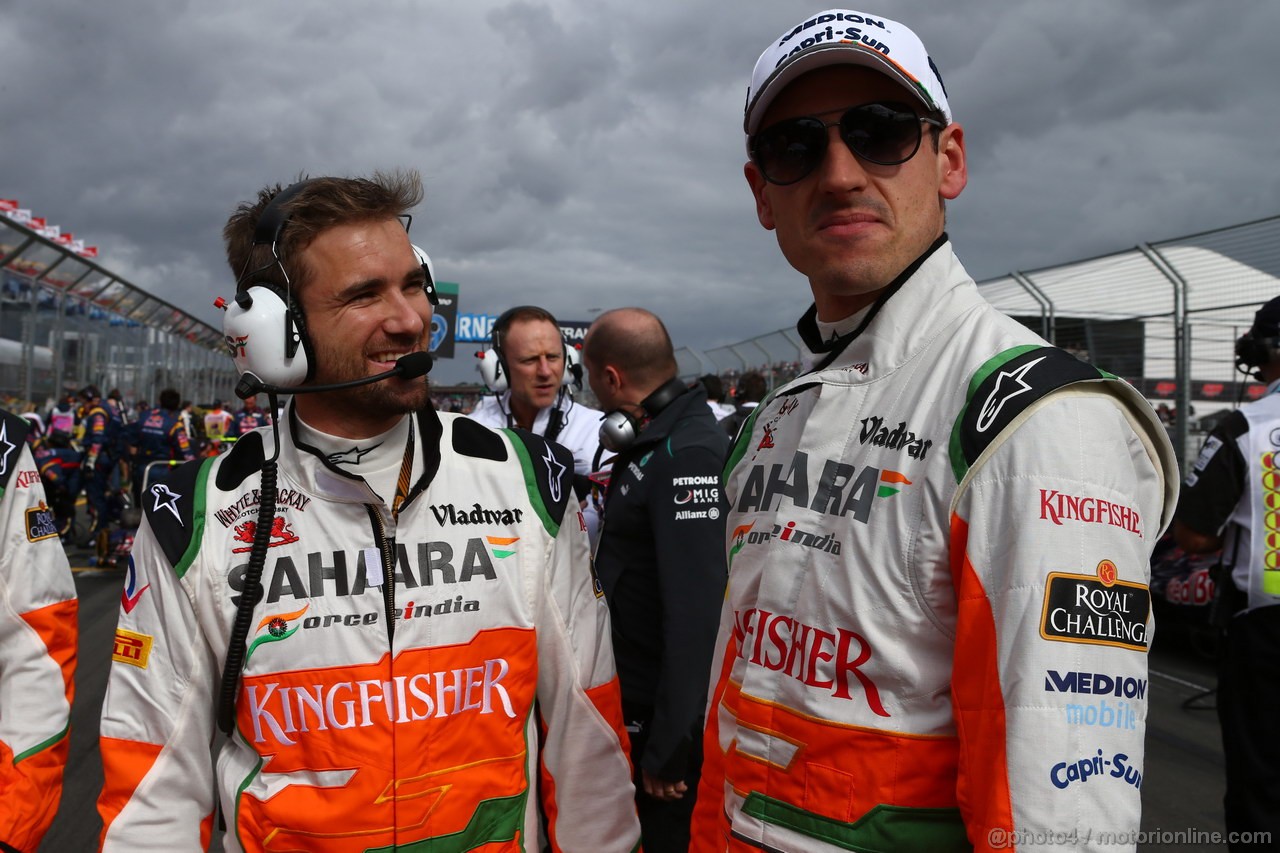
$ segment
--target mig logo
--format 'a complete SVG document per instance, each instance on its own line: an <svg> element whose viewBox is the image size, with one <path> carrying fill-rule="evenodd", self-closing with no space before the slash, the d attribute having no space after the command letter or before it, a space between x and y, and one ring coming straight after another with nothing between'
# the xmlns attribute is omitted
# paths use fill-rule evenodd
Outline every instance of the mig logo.
<svg viewBox="0 0 1280 853"><path fill-rule="evenodd" d="M258 646L265 643L285 640L294 634L299 628L301 623L297 621L303 616L309 607L309 604L298 610L291 612L267 615L259 622L255 632L256 636L251 643L245 657L246 664Z"/></svg>

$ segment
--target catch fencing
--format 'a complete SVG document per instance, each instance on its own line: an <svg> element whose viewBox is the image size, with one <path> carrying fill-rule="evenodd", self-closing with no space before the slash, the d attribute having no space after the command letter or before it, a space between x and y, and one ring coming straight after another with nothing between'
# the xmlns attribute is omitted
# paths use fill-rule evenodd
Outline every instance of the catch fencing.
<svg viewBox="0 0 1280 853"><path fill-rule="evenodd" d="M43 411L53 399L91 383L104 392L116 387L126 401L155 400L159 390L171 386L196 403L231 397L236 377L219 330L144 290L62 244L18 222L0 216L0 405L20 411L31 404Z"/></svg>
<svg viewBox="0 0 1280 853"><path fill-rule="evenodd" d="M1224 412L1263 393L1263 386L1235 368L1234 342L1250 328L1257 307L1280 294L1280 215L1261 220L1137 246L1127 250L1050 267L1019 271L978 282L981 293L997 308L1023 322L1051 342L1129 381L1151 401L1165 420L1181 462L1193 455L1204 435ZM761 371L771 388L801 372L805 352L796 330L788 328L702 351L683 346L676 354L682 377L691 378L712 372L730 383L747 370Z"/></svg>

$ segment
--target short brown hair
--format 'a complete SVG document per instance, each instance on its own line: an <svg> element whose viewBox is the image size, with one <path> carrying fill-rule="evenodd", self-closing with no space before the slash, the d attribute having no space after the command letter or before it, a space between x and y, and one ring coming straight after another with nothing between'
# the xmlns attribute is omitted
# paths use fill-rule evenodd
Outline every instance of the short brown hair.
<svg viewBox="0 0 1280 853"><path fill-rule="evenodd" d="M421 201L423 193L420 175L413 170L387 172L375 172L371 178L300 177L299 182L307 181L293 197L284 202L284 213L288 222L275 249L281 261L278 265L270 244L254 244L255 231L264 211L274 198L288 187L278 184L259 190L256 201L240 203L223 228L228 262L240 288L247 287L250 280L270 282L282 287L287 283L280 266L294 286L301 286L310 274L302 260L304 251L320 232L338 225L397 218L405 215Z"/></svg>

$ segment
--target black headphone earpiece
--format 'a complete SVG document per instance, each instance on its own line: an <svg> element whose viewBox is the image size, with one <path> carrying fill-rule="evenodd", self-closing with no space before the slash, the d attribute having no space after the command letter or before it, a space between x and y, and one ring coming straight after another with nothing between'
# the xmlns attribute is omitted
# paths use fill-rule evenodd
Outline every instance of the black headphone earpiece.
<svg viewBox="0 0 1280 853"><path fill-rule="evenodd" d="M1237 368L1242 372L1253 375L1257 380L1262 378L1258 370L1268 364L1275 358L1280 347L1280 337L1263 337L1255 336L1255 330L1251 329L1236 341L1235 348L1235 361Z"/></svg>
<svg viewBox="0 0 1280 853"><path fill-rule="evenodd" d="M616 409L605 414L599 429L599 443L612 452L621 453L634 444L645 424L657 416L688 389L678 378L673 377L641 401L640 408L644 414L643 419L623 409Z"/></svg>
<svg viewBox="0 0 1280 853"><path fill-rule="evenodd" d="M313 378L315 361L313 345L306 330L305 318L295 297L280 251L280 242L290 218L286 205L315 180L309 179L295 183L277 193L264 208L255 227L252 246L271 246L272 262L242 274L238 281L234 304L228 307L223 323L224 339L241 375L249 374L266 384L284 387L297 387ZM285 281L283 286L262 274L277 267Z"/></svg>

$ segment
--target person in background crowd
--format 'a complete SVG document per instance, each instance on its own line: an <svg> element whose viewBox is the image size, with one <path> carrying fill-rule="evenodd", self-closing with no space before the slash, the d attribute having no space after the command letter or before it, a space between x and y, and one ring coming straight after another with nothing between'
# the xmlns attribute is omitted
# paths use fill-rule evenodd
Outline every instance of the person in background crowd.
<svg viewBox="0 0 1280 853"><path fill-rule="evenodd" d="M1280 426L1280 300L1278 296L1257 310L1250 331L1236 343L1236 364L1266 385L1265 395L1229 414L1212 430L1185 481L1174 525L1175 541L1185 552L1199 554L1222 550L1221 571L1215 578L1217 624L1225 629L1225 649L1218 668L1217 708L1222 730L1227 785L1224 800L1227 831L1269 834L1273 844L1280 840L1280 743L1275 734L1276 711L1280 708L1280 549L1275 531L1275 510L1280 504L1280 484L1277 479ZM1242 844L1230 844L1231 851L1250 849Z"/></svg>
<svg viewBox="0 0 1280 853"><path fill-rule="evenodd" d="M259 407L256 395L244 400L243 408L235 414L229 435L237 437L242 436L261 426L269 425L271 421L270 416L266 411Z"/></svg>
<svg viewBox="0 0 1280 853"><path fill-rule="evenodd" d="M168 387L159 393L159 406L149 410L135 423L130 425L131 443L133 449L132 466L132 483L134 506L142 506L142 494L155 480L164 475L163 471L148 477L147 469L152 463L186 461L196 457L180 415L181 398L177 390Z"/></svg>
<svg viewBox="0 0 1280 853"><path fill-rule="evenodd" d="M717 420L722 420L732 414L735 409L734 405L725 401L726 394L723 383L720 377L714 374L706 374L698 379L706 391L708 406Z"/></svg>
<svg viewBox="0 0 1280 853"><path fill-rule="evenodd" d="M35 851L57 813L69 744L70 709L73 700L77 637L77 600L69 564L26 437L28 422L0 409L0 573L0 851Z"/></svg>
<svg viewBox="0 0 1280 853"><path fill-rule="evenodd" d="M52 446L63 448L70 448L77 424L77 408L74 394L68 392L50 411L48 418L47 436Z"/></svg>
<svg viewBox="0 0 1280 853"><path fill-rule="evenodd" d="M272 429L252 432L225 454L180 466L165 482L167 501L150 501L132 553L137 598L122 609L101 727L103 852L206 850L217 802L235 848L327 851L533 849L542 827L554 850L631 853L640 843L605 605L592 590L587 536L571 494L569 453L527 432L497 431L432 408L425 378L434 288L406 233L405 214L422 199L418 175L398 173L369 179L319 178L259 191L256 201L239 205L223 232L240 293L265 301L264 281L292 301L301 330L321 333L304 347L314 372ZM253 563L261 567L264 598L246 597ZM379 375L378 382L333 391L318 388ZM414 375L384 375L414 358L422 368ZM216 729L238 732L209 756ZM246 642L228 646L239 611ZM242 358L269 358L250 344ZM227 327L252 322L228 313ZM297 582L281 597L286 575Z"/></svg>
<svg viewBox="0 0 1280 853"><path fill-rule="evenodd" d="M602 440L617 452L604 505L604 521L594 563L612 616L613 639L632 754L644 848L649 853L686 851L701 762L700 737L706 700L707 680L726 575L724 510L719 476L729 444L706 405L706 393L700 384L687 389L676 377L677 367L670 338L660 319L644 309L626 308L605 312L592 323L583 349L591 388L608 411Z"/></svg>
<svg viewBox="0 0 1280 853"><path fill-rule="evenodd" d="M221 443L227 437L234 434L231 432L234 419L232 414L224 410L222 400L215 399L203 417L204 432L208 441L216 445Z"/></svg>
<svg viewBox="0 0 1280 853"><path fill-rule="evenodd" d="M104 401L96 385L87 385L79 394L84 403L81 419L85 429L81 473L87 501L94 514L94 523L89 535L96 536L117 519L118 508L115 501L108 501L108 491L114 488L121 451L122 422L115 408Z"/></svg>
<svg viewBox="0 0 1280 853"><path fill-rule="evenodd" d="M104 402L111 412L118 420L122 426L131 423L133 413L125 403L124 403L121 392L118 388L111 388L108 392Z"/></svg>
<svg viewBox="0 0 1280 853"><path fill-rule="evenodd" d="M602 412L573 401L569 386L581 377L574 376L567 359L568 348L555 317L550 312L535 306L519 306L503 313L495 323L492 335L494 346L484 357L494 359L496 381L485 383L500 390L482 399L468 417L487 426L498 428L520 427L560 444L570 451L574 458L575 490L580 499L585 499L590 489L588 476L608 466L599 452L598 433ZM591 542L597 541L598 513L593 503L586 500L584 510Z"/></svg>
<svg viewBox="0 0 1280 853"><path fill-rule="evenodd" d="M80 491L81 454L69 446L56 446L46 437L41 437L35 428L27 433L27 441L42 482L49 507L53 510L59 535L64 543L68 543L75 515L75 504ZM39 416L32 414L23 414L24 419L30 420Z"/></svg>
<svg viewBox="0 0 1280 853"><path fill-rule="evenodd" d="M735 397L736 406L733 413L719 422L731 439L736 438L741 426L764 398L767 392L766 381L759 372L752 371L742 374L737 383Z"/></svg>
<svg viewBox="0 0 1280 853"><path fill-rule="evenodd" d="M195 417L193 402L184 398L181 402L179 415L183 423L183 427L192 443L197 444L204 440L203 429L203 420Z"/></svg>
<svg viewBox="0 0 1280 853"><path fill-rule="evenodd" d="M752 72L743 117L749 159L744 168L760 225L774 232L785 260L808 279L813 302L797 324L813 367L772 392L743 425L725 470L731 567L716 649L693 845L696 850L990 850L998 839L1081 831L1138 832L1147 702L1134 698L1132 726L1084 730L1071 720L1078 674L1107 673L1145 683L1150 629L1149 559L1175 503L1179 473L1165 430L1134 388L1052 346L986 303L951 247L944 208L968 183L964 131L953 117L937 66L908 26L877 15L837 8L809 16L770 41Z"/></svg>

